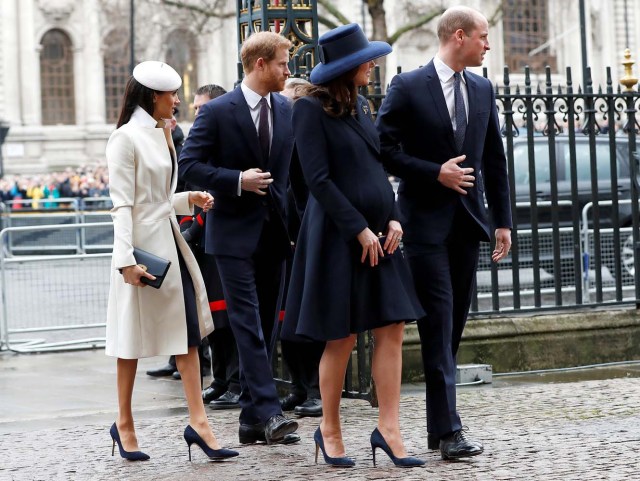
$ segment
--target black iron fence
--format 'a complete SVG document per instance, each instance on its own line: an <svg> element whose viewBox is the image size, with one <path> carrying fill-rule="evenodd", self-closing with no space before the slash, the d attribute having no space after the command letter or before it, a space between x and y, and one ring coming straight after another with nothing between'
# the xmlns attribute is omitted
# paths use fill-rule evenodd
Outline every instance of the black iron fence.
<svg viewBox="0 0 640 481"><path fill-rule="evenodd" d="M589 70L586 87L574 86L571 69L567 68L565 85L553 85L551 71L547 66L542 83L534 82L528 67L517 77L519 81L515 86L509 71L505 68L502 84L495 89L508 165L513 216L512 250L508 258L497 264L490 261L491 245L482 246L475 296L472 303L471 316L620 304L638 304L640 296L638 241L638 162L636 156L636 140L639 128L636 112L640 96L637 91L625 91L613 84L610 67L606 72L606 86L595 88L592 84ZM383 87L377 67L371 85L361 92L371 101L374 116L384 99ZM309 69L301 66L293 75L305 78Z"/></svg>

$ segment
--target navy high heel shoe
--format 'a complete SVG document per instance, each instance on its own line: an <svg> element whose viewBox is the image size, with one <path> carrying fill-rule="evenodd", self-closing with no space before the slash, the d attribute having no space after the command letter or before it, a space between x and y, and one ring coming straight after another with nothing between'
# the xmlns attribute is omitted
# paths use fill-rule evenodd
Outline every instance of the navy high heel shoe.
<svg viewBox="0 0 640 481"><path fill-rule="evenodd" d="M189 461L191 461L191 445L194 443L199 446L202 450L211 460L218 461L238 456L238 452L233 450L222 448L217 450L210 448L196 431L189 425L185 428L184 437L189 449Z"/></svg>
<svg viewBox="0 0 640 481"><path fill-rule="evenodd" d="M150 459L150 456L140 451L125 451L122 446L118 430L115 421L110 429L110 434L112 438L113 442L112 449L112 456L114 456L115 448L115 444L118 443L119 452L122 458L132 461L142 461Z"/></svg>
<svg viewBox="0 0 640 481"><path fill-rule="evenodd" d="M426 462L418 458L412 457L397 458L394 454L382 435L376 427L371 435L370 440L373 453L373 460L374 468L376 465L376 460L375 456L376 452L376 448L381 448L389 457L397 467L416 467L423 466Z"/></svg>
<svg viewBox="0 0 640 481"><path fill-rule="evenodd" d="M324 446L323 437L321 431L319 426L314 435L314 439L316 446L315 458L315 462L317 465L318 457L318 450L321 449L325 462L329 465L335 467L351 467L355 466L355 462L352 458L346 457L330 457L326 454Z"/></svg>

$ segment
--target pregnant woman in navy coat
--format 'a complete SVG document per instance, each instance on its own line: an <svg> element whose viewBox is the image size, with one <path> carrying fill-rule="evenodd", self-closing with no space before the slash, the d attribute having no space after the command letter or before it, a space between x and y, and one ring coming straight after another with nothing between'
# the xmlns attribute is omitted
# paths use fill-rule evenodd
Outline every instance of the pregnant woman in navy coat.
<svg viewBox="0 0 640 481"><path fill-rule="evenodd" d="M311 73L312 84L293 106L294 134L302 168L310 193L297 244L282 334L285 339L303 338L328 341L320 363L320 386L324 416L315 434L316 458L320 448L329 465L354 466L354 460L346 456L342 438L339 407L346 366L358 333L372 329L375 337L372 373L377 386L380 410L378 424L370 439L375 461L375 448L382 448L397 466L419 466L425 464L421 459L406 457L399 426L399 404L402 355L401 348L405 321L415 320L423 315L404 257L398 248L402 233L395 207L394 194L380 160L379 140L366 99L357 96L357 87L367 85L374 59L390 52L392 47L383 42L369 42L357 23L336 28L319 38L321 61Z"/></svg>

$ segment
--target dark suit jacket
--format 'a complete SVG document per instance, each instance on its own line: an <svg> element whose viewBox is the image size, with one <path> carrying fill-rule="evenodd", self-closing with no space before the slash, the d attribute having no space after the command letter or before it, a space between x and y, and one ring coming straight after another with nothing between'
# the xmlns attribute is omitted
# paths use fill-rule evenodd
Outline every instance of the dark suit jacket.
<svg viewBox="0 0 640 481"><path fill-rule="evenodd" d="M277 253L286 253L290 246L286 230L286 215L288 172L294 142L291 124L291 106L286 98L278 94L271 94L271 105L273 116L273 130L269 160L265 163L262 157L257 132L241 88L236 89L213 100L202 106L185 142L179 162L179 174L185 180L210 191L215 198L214 208L207 213L205 243L205 251L210 254L247 258L256 251L266 216L276 223L279 234ZM237 195L239 172L256 167L270 172L274 181L269 187L267 197L245 191Z"/></svg>
<svg viewBox="0 0 640 481"><path fill-rule="evenodd" d="M402 216L405 242L432 244L444 241L450 232L459 201L479 226L478 233L481 240L489 241L491 230L483 196L485 194L492 217L491 222L495 228L512 226L506 159L501 138L494 91L488 80L465 70L468 93L468 121L462 153L467 155L461 166L474 168L475 186L467 190L468 195L462 195L440 184L437 179L442 163L461 154L456 151L453 129L438 76L432 61L426 66L394 77L378 115L377 122L384 162L388 171L402 179L398 193L398 202Z"/></svg>

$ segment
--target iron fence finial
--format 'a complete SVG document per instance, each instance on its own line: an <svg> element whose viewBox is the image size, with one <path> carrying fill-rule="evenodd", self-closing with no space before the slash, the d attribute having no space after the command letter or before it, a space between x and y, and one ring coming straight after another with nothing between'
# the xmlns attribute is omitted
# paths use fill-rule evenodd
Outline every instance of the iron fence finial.
<svg viewBox="0 0 640 481"><path fill-rule="evenodd" d="M618 82L625 87L624 91L629 92L633 91L633 87L638 83L638 79L633 76L633 66L635 62L631 58L631 54L630 49L624 49L624 60L622 64L624 67L624 73L623 77Z"/></svg>

